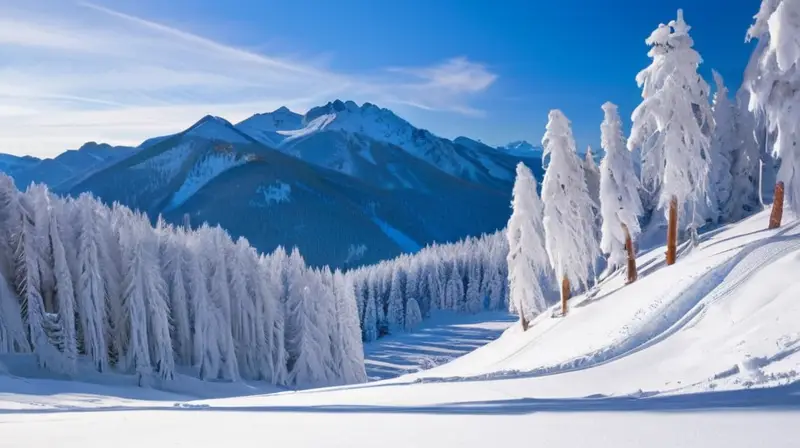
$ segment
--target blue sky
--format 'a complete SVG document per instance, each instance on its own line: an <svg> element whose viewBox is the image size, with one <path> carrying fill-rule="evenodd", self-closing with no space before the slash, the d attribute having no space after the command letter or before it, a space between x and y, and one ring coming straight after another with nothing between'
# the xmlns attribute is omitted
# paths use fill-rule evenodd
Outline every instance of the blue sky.
<svg viewBox="0 0 800 448"><path fill-rule="evenodd" d="M703 60L702 71L710 83L712 66L724 76L731 90L738 88L751 48L743 39L758 5L754 0L603 0L562 0L551 2L512 0L337 0L226 0L97 0L93 3L47 0L16 2L0 0L0 152L48 156L90 140L130 145L150 136L175 132L210 113L235 121L285 104L298 112L336 98L373 102L392 109L411 122L446 137L465 135L495 144L521 139L540 141L549 108L561 108L572 121L579 147L598 142L602 103L609 100L619 104L625 122L640 98L634 75L649 64L644 40L660 22L667 23L681 6Z"/></svg>

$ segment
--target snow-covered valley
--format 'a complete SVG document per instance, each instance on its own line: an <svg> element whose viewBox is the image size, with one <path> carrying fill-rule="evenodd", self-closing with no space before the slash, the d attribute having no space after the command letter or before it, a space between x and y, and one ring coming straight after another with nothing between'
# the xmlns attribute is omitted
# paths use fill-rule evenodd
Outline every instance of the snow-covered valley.
<svg viewBox="0 0 800 448"><path fill-rule="evenodd" d="M800 222L788 215L782 228L767 231L767 212L702 236L701 245L691 250L684 246L675 266L663 266L663 246L639 256L640 280L624 287L622 275L613 275L584 295L573 297L567 317L554 318L550 309L533 321L527 333L514 323L499 339L442 366L386 380L357 385L300 391L199 400L183 395L139 388L0 376L0 420L3 424L0 446L40 446L59 439L65 447L117 446L168 445L203 447L267 440L296 447L329 446L371 446L379 439L384 446L494 446L530 440L553 447L602 446L631 447L719 446L724 447L795 447L800 433L795 423L800 416L800 301L800 280L795 275L800 265ZM366 346L368 365L399 363L390 350L411 352L437 341L424 330ZM451 322L430 320L431 332L444 331L440 349L455 348L460 343ZM506 317L488 315L484 326L475 318L461 327L497 331L510 323Z"/></svg>

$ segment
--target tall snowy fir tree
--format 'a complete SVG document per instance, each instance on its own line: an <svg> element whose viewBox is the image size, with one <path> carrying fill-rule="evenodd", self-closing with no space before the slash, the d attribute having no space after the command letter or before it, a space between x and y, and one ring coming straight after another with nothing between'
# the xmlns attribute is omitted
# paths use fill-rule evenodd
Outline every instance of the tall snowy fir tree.
<svg viewBox="0 0 800 448"><path fill-rule="evenodd" d="M765 116L767 133L774 134L773 154L782 161L778 173L772 212L769 227L774 228L781 225L784 198L793 211L800 212L800 150L797 145L800 134L800 115L797 105L800 99L800 41L797 37L800 32L800 3L795 0L764 0L747 35L748 39L759 39L752 60L757 64L755 69L747 71L745 83L750 93L750 109L762 112Z"/></svg>
<svg viewBox="0 0 800 448"><path fill-rule="evenodd" d="M588 191L593 203L593 212L595 216L595 238L599 241L601 237L601 232L602 218L600 210L600 172L594 156L594 152L591 146L587 146L586 153L583 160L583 165L584 175Z"/></svg>
<svg viewBox="0 0 800 448"><path fill-rule="evenodd" d="M733 179L731 171L734 155L738 149L738 135L735 116L736 112L735 107L728 97L729 93L722 77L716 70L712 71L716 87L712 107L715 125L713 137L710 149L710 157L711 163L709 177L709 188L711 192L710 197L714 201L711 205L717 220L725 218L724 211L729 209L728 203L730 202L733 185Z"/></svg>
<svg viewBox="0 0 800 448"><path fill-rule="evenodd" d="M602 107L604 114L604 120L601 125L601 143L605 154L600 166L600 200L602 220L602 235L600 243L601 251L608 255L608 271L612 271L626 263L628 283L637 280L637 274L633 242L641 232L639 218L643 213L640 195L638 191L639 181L635 173L630 153L627 149L617 105L607 102Z"/></svg>
<svg viewBox="0 0 800 448"><path fill-rule="evenodd" d="M701 57L692 47L694 43L688 33L690 28L684 20L682 10L678 10L678 17L667 25L660 25L645 42L652 47L648 54L653 60L650 66L637 75L637 81L642 89L643 102L634 110L632 131L628 143L629 150L641 146L644 163L648 168L646 177L644 167L642 178L646 188L655 188L658 193L658 209L668 209L667 252L667 264L674 264L677 255L678 221L679 210L688 215L687 223L690 236L695 242L698 206L701 210L708 202L708 179L709 163L707 155L710 148L710 133L713 129L713 118L708 100L709 88L707 84L697 72Z"/></svg>
<svg viewBox="0 0 800 448"><path fill-rule="evenodd" d="M748 110L750 92L746 88L742 88L737 92L734 110L734 116L736 133L735 146L731 160L731 175L732 179L730 199L723 210L723 216L730 222L739 220L755 212L760 206L759 192L761 147L756 137L756 116Z"/></svg>
<svg viewBox="0 0 800 448"><path fill-rule="evenodd" d="M595 234L595 219L592 209L592 201L585 182L581 160L577 156L576 147L569 119L559 110L552 110L549 114L549 119L542 142L544 149L544 157L549 158L542 188L542 200L544 204L545 247L552 267L561 283L561 293L562 315L567 313L567 301L573 288L586 288L595 268L595 264L600 255Z"/></svg>
<svg viewBox="0 0 800 448"><path fill-rule="evenodd" d="M506 230L509 247L507 259L509 290L509 307L511 312L518 314L523 330L527 330L529 322L546 308L546 304L540 281L548 261L546 254L544 239L543 207L537 192L537 183L531 171L524 163L520 162L516 169L516 178L512 194L512 212Z"/></svg>

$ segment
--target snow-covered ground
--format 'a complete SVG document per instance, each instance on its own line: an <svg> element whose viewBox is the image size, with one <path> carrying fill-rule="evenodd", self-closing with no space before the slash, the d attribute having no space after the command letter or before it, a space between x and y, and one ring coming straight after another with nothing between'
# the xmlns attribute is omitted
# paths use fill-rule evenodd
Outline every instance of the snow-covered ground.
<svg viewBox="0 0 800 448"><path fill-rule="evenodd" d="M56 382L0 376L0 446L52 446L83 447L191 446L193 448L263 443L294 447L490 447L516 444L548 447L795 447L800 445L800 223L785 215L785 227L766 231L767 213L759 215L704 237L699 248L683 251L676 266L662 266L663 247L639 257L640 281L623 288L621 276L612 276L588 294L573 298L567 318L552 318L550 311L534 321L527 333L515 324L498 339L450 363L406 376L355 386L182 402L173 395L130 387L63 385L63 389ZM463 335L445 339L428 335L427 341L415 346L411 334L397 339L397 350L428 345L458 346ZM367 353L373 364L383 356L387 364L402 364L388 353Z"/></svg>
<svg viewBox="0 0 800 448"><path fill-rule="evenodd" d="M387 379L432 368L447 363L476 349L498 338L515 320L514 316L501 312L485 312L473 315L468 315L451 312L439 312L429 319L424 320L420 328L411 333L387 336L365 345L365 360L367 375L370 380Z"/></svg>

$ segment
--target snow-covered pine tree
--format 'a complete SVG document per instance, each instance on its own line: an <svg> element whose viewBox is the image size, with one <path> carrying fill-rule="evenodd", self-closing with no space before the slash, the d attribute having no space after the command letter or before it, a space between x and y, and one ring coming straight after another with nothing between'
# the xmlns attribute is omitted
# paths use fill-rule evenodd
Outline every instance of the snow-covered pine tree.
<svg viewBox="0 0 800 448"><path fill-rule="evenodd" d="M600 247L603 253L608 254L608 272L613 271L627 262L627 283L635 281L637 277L633 242L640 233L639 217L643 214L641 199L638 191L639 181L635 174L630 152L627 150L617 106L609 101L602 105L604 120L601 125L601 141L605 154L600 166L600 200L602 220Z"/></svg>
<svg viewBox="0 0 800 448"><path fill-rule="evenodd" d="M583 163L584 176L589 194L594 204L593 208L597 221L597 235L598 241L600 236L600 227L601 223L600 208L600 172L594 158L592 147L589 145L587 148Z"/></svg>
<svg viewBox="0 0 800 448"><path fill-rule="evenodd" d="M709 177L710 183L711 196L715 201L712 207L717 216L717 220L727 218L724 213L729 207L733 185L733 178L731 174L731 169L734 155L738 148L738 135L735 116L735 107L728 97L728 90L721 75L716 70L712 70L716 87L712 107L715 125L713 137L710 148L711 160Z"/></svg>
<svg viewBox="0 0 800 448"><path fill-rule="evenodd" d="M468 272L466 294L465 308L463 311L473 314L480 312L484 307L483 302L484 296L481 290L481 277L480 262L475 258L479 255L476 250L472 252L473 258L470 259L468 263ZM409 298L415 297L414 295L410 295Z"/></svg>
<svg viewBox="0 0 800 448"><path fill-rule="evenodd" d="M313 294L319 290L319 277L305 267L305 263L295 247L289 258L289 266L287 271L288 293L286 315L286 342L288 357L288 383L298 386L317 386L324 383L326 374L323 351L327 347L326 334L318 325L314 302L319 299Z"/></svg>
<svg viewBox="0 0 800 448"><path fill-rule="evenodd" d="M57 311L59 318L63 344L60 348L64 355L63 368L68 373L75 372L77 357L77 339L75 315L75 296L71 273L69 269L69 263L65 249L61 239L62 209L58 204L54 202L49 215L49 238L52 251L53 271L55 286L55 299Z"/></svg>
<svg viewBox="0 0 800 448"><path fill-rule="evenodd" d="M800 136L800 114L796 106L800 98L800 40L796 39L800 31L800 3L795 0L763 0L754 23L748 31L748 39L759 39L752 60L757 62L757 69L746 71L745 84L750 92L750 109L764 112L768 132L775 135L772 153L782 161L778 173L772 212L769 228L779 227L781 223L784 197L793 211L800 212L800 151L798 143Z"/></svg>
<svg viewBox="0 0 800 448"><path fill-rule="evenodd" d="M336 325L338 325L338 351L341 362L339 371L345 384L361 383L366 381L366 373L364 367L364 355L355 297L355 291L352 278L337 270L334 274L334 282L336 298Z"/></svg>
<svg viewBox="0 0 800 448"><path fill-rule="evenodd" d="M25 194L17 195L16 200L11 205L10 213L17 231L12 242L16 264L15 286L21 301L21 311L31 345L40 367L63 372L64 359L52 342L51 337L57 337L57 321L53 322L50 314L46 312L42 289L42 272L53 272L47 265L49 261L45 258L46 242L42 237L40 228L49 229L49 221L46 210L41 211L48 204L40 202L36 203L34 199L41 194L46 194L46 188L43 192L33 185ZM37 216L41 220L38 224L34 221ZM37 214L36 206L40 207Z"/></svg>
<svg viewBox="0 0 800 448"><path fill-rule="evenodd" d="M416 299L412 297L410 297L407 302L406 308L405 321L405 331L410 332L414 330L421 324L422 320L422 314L418 303Z"/></svg>
<svg viewBox="0 0 800 448"><path fill-rule="evenodd" d="M186 232L183 228L166 225L163 220L159 219L157 225L157 231L161 245L160 257L162 265L162 272L167 285L172 325L172 337L176 361L181 364L190 364L193 352L192 343L192 332L189 314L187 268Z"/></svg>
<svg viewBox="0 0 800 448"><path fill-rule="evenodd" d="M219 341L222 337L222 330L216 317L217 310L209 294L204 266L205 259L204 254L207 249L205 241L194 237L187 248L187 273L188 295L191 306L192 347L193 347L192 363L200 378L204 380L221 378L221 361L222 357Z"/></svg>
<svg viewBox="0 0 800 448"><path fill-rule="evenodd" d="M404 280L403 270L399 266L395 266L391 279L391 283L389 295L389 299L386 318L388 322L390 332L397 332L403 329L404 310L402 284Z"/></svg>
<svg viewBox="0 0 800 448"><path fill-rule="evenodd" d="M702 59L692 47L694 43L688 33L690 28L684 20L682 10L678 10L678 17L667 25L661 24L645 42L652 47L648 54L653 60L650 66L637 75L637 82L643 90L642 94L643 100L633 113L633 128L628 144L629 149L641 147L649 175L659 175L658 179L646 180L643 167L643 180L646 186L655 185L659 193L658 208L668 208L667 264L675 263L677 242L678 209L690 209L689 231L693 238L696 233L695 211L699 203L704 204L708 202L708 153L710 146L709 129L713 130L713 118L708 100L709 86L696 71Z"/></svg>
<svg viewBox="0 0 800 448"><path fill-rule="evenodd" d="M137 374L140 385L149 384L152 368L148 324L149 313L146 303L145 273L147 258L144 254L145 249L139 231L138 223L131 213L128 222L119 230L124 266L122 295L121 320L117 322L116 335L121 341L120 365L124 370Z"/></svg>
<svg viewBox="0 0 800 448"><path fill-rule="evenodd" d="M572 288L584 288L589 285L590 275L599 256L598 243L595 237L594 216L592 209L592 202L585 181L581 162L577 155L570 122L560 110L552 110L549 114L549 119L543 139L544 157L550 156L542 187L542 198L544 209L545 246L552 267L561 283L562 314L566 314L569 295Z"/></svg>
<svg viewBox="0 0 800 448"><path fill-rule="evenodd" d="M286 274L288 266L288 257L283 247L279 246L269 257L261 256L261 262L266 270L270 273L270 280L276 296L275 302L276 312L273 322L273 337L275 349L272 353L275 370L275 376L273 381L277 384L286 384L288 381L288 372L287 361L288 357L285 340L286 334L286 324L287 314L286 305L287 299Z"/></svg>
<svg viewBox="0 0 800 448"><path fill-rule="evenodd" d="M735 111L735 127L737 132L735 150L732 154L731 168L732 182L731 198L722 212L728 221L736 221L745 217L759 209L760 203L758 191L760 172L760 147L756 138L756 116L748 110L750 93L744 86L737 93Z"/></svg>
<svg viewBox="0 0 800 448"><path fill-rule="evenodd" d="M0 172L0 353L26 353L31 351L20 307L20 300L7 279L15 279L15 261L12 241L19 233L20 222L16 207L18 206L19 194L12 179Z"/></svg>
<svg viewBox="0 0 800 448"><path fill-rule="evenodd" d="M362 337L364 342L371 342L377 339L378 337L377 307L375 294L373 288L368 288L369 292L366 300L364 317L362 321Z"/></svg>
<svg viewBox="0 0 800 448"><path fill-rule="evenodd" d="M510 291L509 310L519 315L523 331L527 330L529 322L547 307L539 280L548 262L544 239L543 206L537 192L537 182L531 171L524 163L520 162L516 168L516 178L512 192L512 212L506 230L509 247L507 258L509 287Z"/></svg>

